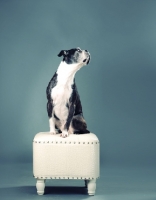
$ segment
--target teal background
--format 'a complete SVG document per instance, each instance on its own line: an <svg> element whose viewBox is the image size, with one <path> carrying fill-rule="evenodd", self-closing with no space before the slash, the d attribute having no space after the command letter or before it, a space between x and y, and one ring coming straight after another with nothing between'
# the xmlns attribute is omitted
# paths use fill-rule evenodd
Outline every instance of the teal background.
<svg viewBox="0 0 156 200"><path fill-rule="evenodd" d="M156 150L155 146L156 136L156 125L155 121L156 115L156 93L155 89L156 81L156 0L150 0L43 0L0 0L0 110L0 162L32 162L32 141L35 134L41 131L49 131L48 118L46 110L46 96L45 91L49 81L59 65L60 59L57 55L60 50L78 47L89 50L91 54L91 60L90 64L79 71L76 75L76 80L82 103L84 115L88 125L89 130L95 133L99 138L101 145L101 164L126 165L134 166L139 165L151 166L156 164Z"/></svg>

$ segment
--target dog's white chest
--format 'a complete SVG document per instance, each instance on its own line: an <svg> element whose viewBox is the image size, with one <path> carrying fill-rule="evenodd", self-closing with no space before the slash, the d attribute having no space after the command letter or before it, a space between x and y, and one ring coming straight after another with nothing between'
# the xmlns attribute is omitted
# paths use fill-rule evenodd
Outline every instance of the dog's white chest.
<svg viewBox="0 0 156 200"><path fill-rule="evenodd" d="M68 115L68 109L67 104L69 103L69 99L71 95L72 91L71 87L67 87L66 85L66 87L62 85L56 85L53 89L51 94L52 96L54 107L54 112L57 117L61 120L66 120Z"/></svg>
<svg viewBox="0 0 156 200"><path fill-rule="evenodd" d="M54 113L60 120L61 121L67 120L69 110L67 105L71 96L72 92L72 90L71 86L73 85L74 79L75 74L77 69L77 65L66 65L65 63L61 63L57 71L57 85L52 89L51 96L53 100L53 106L54 104L53 111Z"/></svg>

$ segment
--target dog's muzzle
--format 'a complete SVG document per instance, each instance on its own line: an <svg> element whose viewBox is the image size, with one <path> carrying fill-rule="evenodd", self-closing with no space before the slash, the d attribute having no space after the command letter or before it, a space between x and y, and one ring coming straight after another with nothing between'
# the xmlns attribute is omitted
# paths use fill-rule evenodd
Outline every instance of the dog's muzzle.
<svg viewBox="0 0 156 200"><path fill-rule="evenodd" d="M87 52L87 58L82 61L85 62L87 61L86 65L87 64L89 64L91 58L90 54L86 49L85 52Z"/></svg>

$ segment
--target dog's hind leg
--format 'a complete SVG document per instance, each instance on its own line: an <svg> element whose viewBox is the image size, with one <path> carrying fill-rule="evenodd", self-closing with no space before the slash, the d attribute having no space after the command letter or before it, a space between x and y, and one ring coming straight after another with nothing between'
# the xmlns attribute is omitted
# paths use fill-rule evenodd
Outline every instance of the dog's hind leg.
<svg viewBox="0 0 156 200"><path fill-rule="evenodd" d="M75 115L72 120L72 124L71 125L74 130L74 133L76 134L80 134L91 133L89 132L91 131L87 130L87 126L86 122L83 117L82 115Z"/></svg>

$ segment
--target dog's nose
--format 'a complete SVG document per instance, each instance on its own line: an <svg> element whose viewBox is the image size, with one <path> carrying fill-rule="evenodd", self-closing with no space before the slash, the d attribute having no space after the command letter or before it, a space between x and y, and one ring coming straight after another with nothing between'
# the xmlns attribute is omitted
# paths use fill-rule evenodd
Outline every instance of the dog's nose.
<svg viewBox="0 0 156 200"><path fill-rule="evenodd" d="M88 50L84 50L87 52L88 52Z"/></svg>

